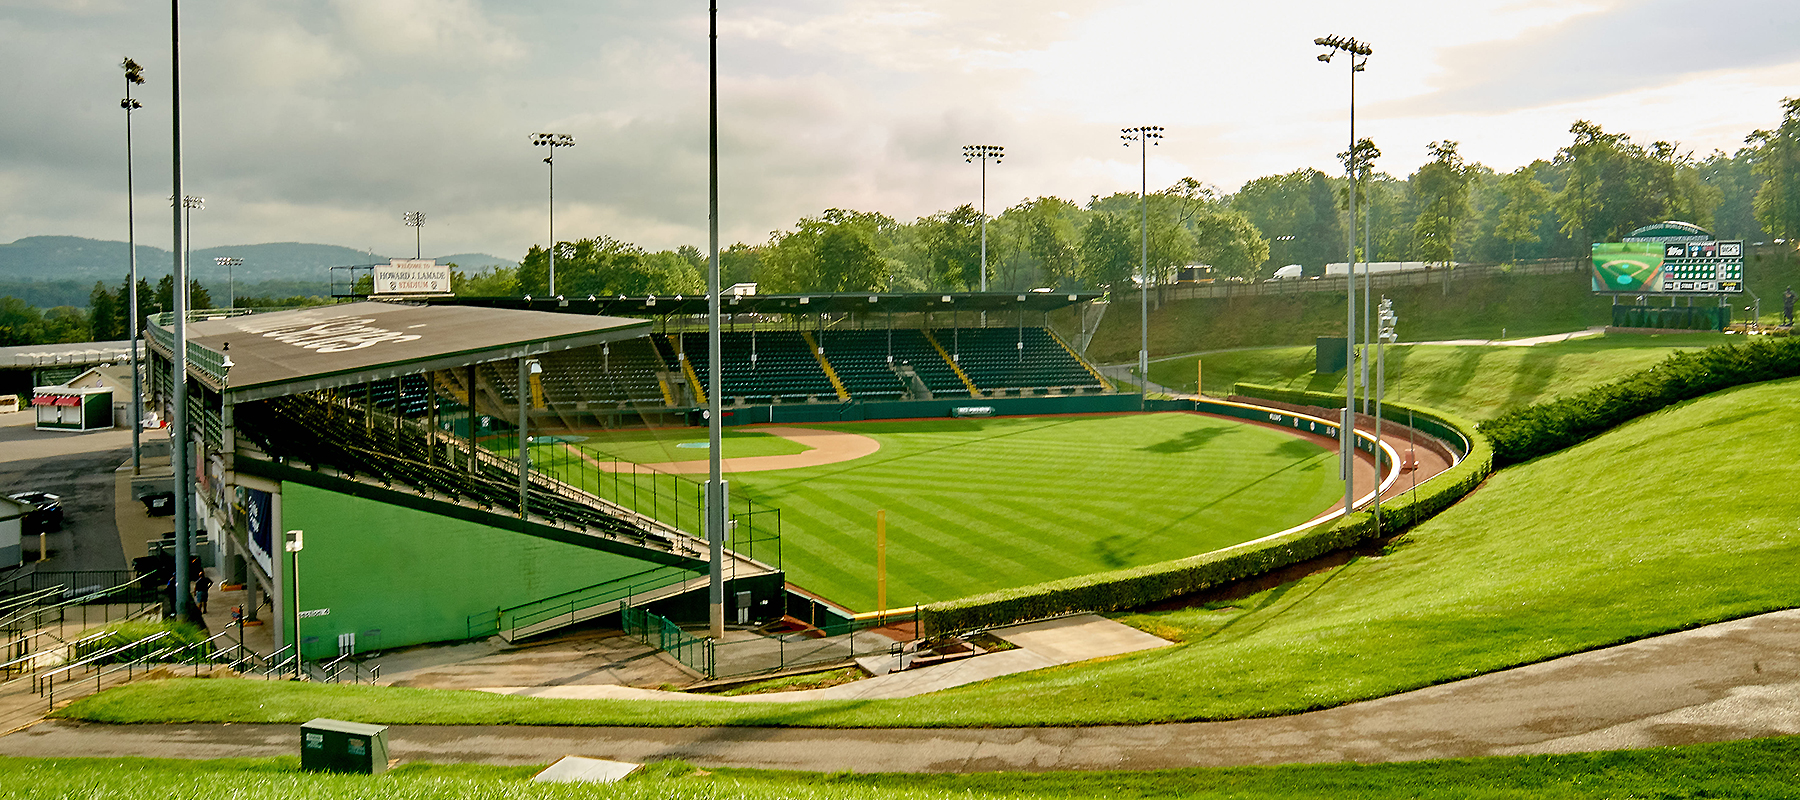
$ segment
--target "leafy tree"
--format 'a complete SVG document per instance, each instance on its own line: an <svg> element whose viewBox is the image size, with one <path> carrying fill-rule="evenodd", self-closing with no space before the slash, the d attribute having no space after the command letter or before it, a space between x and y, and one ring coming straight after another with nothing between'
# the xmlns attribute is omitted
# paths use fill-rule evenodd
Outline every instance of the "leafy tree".
<svg viewBox="0 0 1800 800"><path fill-rule="evenodd" d="M1202 263L1208 264L1224 275L1249 278L1255 276L1261 265L1268 261L1270 250L1269 242L1246 216L1239 212L1226 208L1215 208L1200 213L1190 224L1196 245L1195 256Z"/></svg>
<svg viewBox="0 0 1800 800"><path fill-rule="evenodd" d="M106 287L104 282L96 281L90 295L89 306L90 334L93 341L112 341L124 339L126 335L123 328L124 316L119 310L119 297Z"/></svg>
<svg viewBox="0 0 1800 800"><path fill-rule="evenodd" d="M773 233L760 261L769 287L759 287L759 291L882 291L888 286L890 263L880 252L897 234L898 223L885 215L840 209L828 209L818 217L801 218L794 231Z"/></svg>
<svg viewBox="0 0 1800 800"><path fill-rule="evenodd" d="M154 301L156 311L164 313L174 311L174 280L172 275L165 274L159 280L155 288ZM198 281L190 280L188 298L190 311L213 308L210 294Z"/></svg>
<svg viewBox="0 0 1800 800"><path fill-rule="evenodd" d="M1139 260L1139 246L1136 221L1116 212L1098 211L1091 213L1082 231L1079 249L1084 277L1088 285L1117 289L1129 286Z"/></svg>
<svg viewBox="0 0 1800 800"><path fill-rule="evenodd" d="M0 296L0 346L16 346L40 343L37 341L42 321L42 313L35 307L28 304L22 299L11 296Z"/></svg>
<svg viewBox="0 0 1800 800"><path fill-rule="evenodd" d="M1495 235L1511 244L1511 261L1517 261L1517 248L1520 243L1538 243L1541 239L1539 232L1543 217L1549 209L1550 192L1546 186L1537 179L1530 166L1524 166L1499 178L1499 191L1505 199L1505 204L1500 210Z"/></svg>
<svg viewBox="0 0 1800 800"><path fill-rule="evenodd" d="M1456 142L1446 140L1429 144L1428 149L1434 158L1415 173L1411 182L1422 206L1415 223L1416 249L1422 260L1447 263L1453 260L1457 225L1469 214L1469 189L1473 172L1458 154Z"/></svg>
<svg viewBox="0 0 1800 800"><path fill-rule="evenodd" d="M1800 98L1786 98L1783 103L1783 120L1773 131L1757 130L1745 139L1755 152L1753 172L1764 180L1753 201L1755 217L1763 230L1772 237L1790 239L1800 237Z"/></svg>
<svg viewBox="0 0 1800 800"><path fill-rule="evenodd" d="M475 273L466 273L451 264L451 288L454 293L463 296L486 297L506 297L519 295L518 267L509 267L496 265Z"/></svg>
<svg viewBox="0 0 1800 800"><path fill-rule="evenodd" d="M1682 178L1683 170L1694 170L1690 158L1680 155L1673 144L1658 141L1648 149L1631 141L1626 134L1607 134L1597 125L1584 120L1573 124L1574 144L1559 150L1554 163L1567 171L1566 183L1552 202L1563 222L1561 231L1583 247L1591 241L1615 241L1637 227L1679 214L1698 224L1708 224L1711 211L1702 181Z"/></svg>
<svg viewBox="0 0 1800 800"><path fill-rule="evenodd" d="M1342 216L1332 181L1320 171L1308 168L1285 174L1252 179L1230 198L1229 207L1242 213L1263 233L1272 237L1293 236L1282 243L1281 254L1285 260L1304 265L1316 271L1329 262L1343 259L1345 251L1346 235Z"/></svg>
<svg viewBox="0 0 1800 800"><path fill-rule="evenodd" d="M763 269L762 258L764 247L737 243L721 249L720 255L722 276L721 281L724 286L748 282L761 283L763 279L761 274Z"/></svg>
<svg viewBox="0 0 1800 800"><path fill-rule="evenodd" d="M617 296L705 294L705 280L692 258L675 251L648 253L636 245L603 235L598 237L559 243L556 260L558 293L564 296ZM517 283L526 295L539 295L548 291L549 252L535 245L528 252L517 271Z"/></svg>
<svg viewBox="0 0 1800 800"><path fill-rule="evenodd" d="M964 204L954 209L922 218L916 223L928 262L928 272L932 285L954 291L969 291L981 287L981 214L971 204Z"/></svg>
<svg viewBox="0 0 1800 800"><path fill-rule="evenodd" d="M1754 172L1753 164L1758 153L1754 148L1740 148L1734 156L1717 150L1695 165L1696 174L1708 185L1719 191L1720 202L1713 213L1713 228L1718 235L1724 238L1760 239L1766 236L1754 212L1754 197L1766 179Z"/></svg>
<svg viewBox="0 0 1800 800"><path fill-rule="evenodd" d="M1017 240L1016 252L1020 259L1028 264L1040 285L1066 289L1078 288L1082 285L1081 262L1076 222L1082 215L1080 208L1071 202L1055 197L1039 197L1008 209L1000 218ZM1010 288L1024 288L1016 283Z"/></svg>

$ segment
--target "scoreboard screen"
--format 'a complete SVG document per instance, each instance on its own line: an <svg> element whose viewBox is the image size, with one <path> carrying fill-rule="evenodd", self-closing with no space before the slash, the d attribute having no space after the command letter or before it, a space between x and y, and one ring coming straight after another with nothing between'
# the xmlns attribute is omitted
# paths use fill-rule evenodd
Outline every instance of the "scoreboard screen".
<svg viewBox="0 0 1800 800"><path fill-rule="evenodd" d="M1744 245L1743 241L1704 241L1700 242L1645 242L1595 243L1592 250L1592 291L1609 293L1688 294L1711 295L1743 292Z"/></svg>

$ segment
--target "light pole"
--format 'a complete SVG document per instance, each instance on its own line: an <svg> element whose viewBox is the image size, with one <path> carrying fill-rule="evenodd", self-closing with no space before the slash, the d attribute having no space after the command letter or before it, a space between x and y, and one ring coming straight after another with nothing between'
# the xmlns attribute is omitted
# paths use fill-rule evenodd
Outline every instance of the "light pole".
<svg viewBox="0 0 1800 800"><path fill-rule="evenodd" d="M303 549L303 530L289 530L285 539L284 548L291 556L293 589L291 594L293 609L293 621L294 625L293 644L295 652L295 677L299 680L302 676L302 663L300 625L301 615L300 611L299 554Z"/></svg>
<svg viewBox="0 0 1800 800"><path fill-rule="evenodd" d="M188 270L182 250L183 234L183 181L182 157L183 151L179 40L179 0L171 0L171 58L172 188L171 195L173 236L172 251L173 304L171 373L172 393L169 415L171 423L171 466L174 479L175 575L177 582L174 613L177 619L185 618L187 610L191 524L187 483L190 476L189 435L187 428L187 343L186 327Z"/></svg>
<svg viewBox="0 0 1800 800"><path fill-rule="evenodd" d="M972 163L979 160L981 164L981 204L980 209L982 229L980 264L980 290L984 293L988 291L987 241L987 216L985 210L986 178L986 168L990 158L998 165L1004 157L1004 146L986 145L965 145L962 150L966 162Z"/></svg>
<svg viewBox="0 0 1800 800"><path fill-rule="evenodd" d="M532 133L532 142L534 146L550 146L550 155L542 160L549 166L549 194L548 201L549 242L548 297L556 297L554 264L556 245L554 233L554 155L557 148L574 146L573 135L553 133Z"/></svg>
<svg viewBox="0 0 1800 800"><path fill-rule="evenodd" d="M234 257L215 257L215 263L219 266L226 268L228 273L227 300L225 308L235 308L235 298L233 268L244 263L242 258Z"/></svg>
<svg viewBox="0 0 1800 800"><path fill-rule="evenodd" d="M1150 279L1148 272L1147 177L1147 147L1159 144L1164 128L1157 126L1141 126L1133 128L1121 128L1121 138L1127 148L1134 142L1140 143L1141 159L1141 181L1140 194L1142 243L1140 267L1140 308L1141 342L1139 365L1140 395L1146 398L1148 393L1147 298Z"/></svg>
<svg viewBox="0 0 1800 800"><path fill-rule="evenodd" d="M183 299L181 306L191 311L191 297L189 291L191 271L191 214L193 210L203 210L205 201L203 197L187 195L181 197L179 205L184 218L184 235L182 239L180 257L183 275L175 289Z"/></svg>
<svg viewBox="0 0 1800 800"><path fill-rule="evenodd" d="M125 98L121 100L121 107L125 111L127 135L128 241L129 268L127 284L128 304L128 328L131 351L132 377L132 436L133 476L141 474L141 440L143 399L140 355L138 351L140 316L135 240L134 173L132 139L132 111L142 108L141 103L131 97L132 86L145 84L141 66L128 56L121 65L125 72Z"/></svg>
<svg viewBox="0 0 1800 800"><path fill-rule="evenodd" d="M1356 255L1355 251L1357 215L1355 186L1356 174L1353 158L1346 166L1350 180L1348 248L1347 256L1346 371L1346 402L1340 428L1341 468L1345 484L1344 510L1347 518L1353 509L1354 497L1354 435L1356 375L1355 272ZM1319 61L1329 63L1334 55L1341 51L1349 54L1350 94L1349 131L1350 153L1355 154L1356 144L1354 118L1355 74L1364 70L1373 48L1352 38L1333 36L1315 38L1315 44L1330 49L1316 57Z"/></svg>
<svg viewBox="0 0 1800 800"><path fill-rule="evenodd" d="M717 76L718 8L716 0L709 2L709 174L708 373L707 378L709 462L708 480L704 496L705 530L709 553L709 636L717 642L724 636L724 581L723 560L729 504L728 484L722 478L722 421L721 368L722 352L720 322L721 304L721 265L719 251L718 86Z"/></svg>
<svg viewBox="0 0 1800 800"><path fill-rule="evenodd" d="M415 228L415 259L422 259L422 230L426 216L424 212L413 211L403 213L403 219L406 225Z"/></svg>

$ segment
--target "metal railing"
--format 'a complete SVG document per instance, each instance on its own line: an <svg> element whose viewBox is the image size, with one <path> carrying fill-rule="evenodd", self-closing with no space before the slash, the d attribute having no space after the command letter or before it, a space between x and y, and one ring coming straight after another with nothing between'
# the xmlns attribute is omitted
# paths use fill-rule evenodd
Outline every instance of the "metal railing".
<svg viewBox="0 0 1800 800"><path fill-rule="evenodd" d="M468 618L469 638L496 634L509 635L521 630L567 617L567 625L581 620L581 611L614 602L626 605L636 596L704 575L695 571L672 565L664 565L538 600L486 613L472 615Z"/></svg>
<svg viewBox="0 0 1800 800"><path fill-rule="evenodd" d="M625 634L655 649L667 653L684 665L709 679L716 677L713 640L693 636L669 620L646 610L624 605L621 609L622 628Z"/></svg>

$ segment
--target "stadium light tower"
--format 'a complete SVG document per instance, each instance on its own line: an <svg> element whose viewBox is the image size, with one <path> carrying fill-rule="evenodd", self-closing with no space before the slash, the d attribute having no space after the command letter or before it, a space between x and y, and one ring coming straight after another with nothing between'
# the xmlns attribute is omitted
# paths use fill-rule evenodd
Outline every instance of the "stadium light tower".
<svg viewBox="0 0 1800 800"><path fill-rule="evenodd" d="M554 233L554 155L557 148L574 146L573 135L554 133L532 133L532 142L534 146L546 146L550 148L550 155L542 160L549 166L549 191L548 204L549 242L548 296L556 297L554 264L556 244Z"/></svg>
<svg viewBox="0 0 1800 800"><path fill-rule="evenodd" d="M1140 307L1141 341L1139 364L1139 375L1141 396L1148 396L1147 297L1150 280L1148 272L1147 179L1147 147L1153 145L1158 145L1164 129L1158 126L1141 126L1133 128L1121 128L1121 138L1127 148L1134 142L1140 143L1141 159L1141 177L1140 198L1142 243L1140 267Z"/></svg>
<svg viewBox="0 0 1800 800"><path fill-rule="evenodd" d="M1347 261L1346 400L1340 431L1341 467L1345 484L1345 517L1352 513L1354 498L1354 435L1356 375L1355 272L1356 254L1355 250L1357 218L1355 183L1356 179L1356 164L1353 156L1345 163L1350 181L1348 248ZM1367 44L1348 37L1333 36L1315 38L1315 44L1329 49L1316 57L1319 61L1329 63L1338 52L1348 53L1350 84L1349 123L1349 152L1354 156L1356 149L1354 114L1356 74L1364 70L1373 49Z"/></svg>
<svg viewBox="0 0 1800 800"><path fill-rule="evenodd" d="M1004 147L992 145L965 145L962 150L966 162L971 163L979 160L981 164L981 204L980 209L982 229L980 264L980 291L988 292L987 241L987 216L985 210L986 180L986 167L991 158L995 164L1001 163L1004 157Z"/></svg>
<svg viewBox="0 0 1800 800"><path fill-rule="evenodd" d="M127 286L128 302L128 332L131 345L132 383L132 436L133 476L141 474L141 442L143 398L140 355L138 349L140 316L135 238L134 175L132 137L132 111L142 108L140 102L131 97L132 86L145 84L141 65L127 56L121 65L125 73L125 98L121 100L121 108L125 111L127 139L128 244L129 266Z"/></svg>
<svg viewBox="0 0 1800 800"><path fill-rule="evenodd" d="M226 308L235 308L235 300L233 268L244 263L243 259L236 257L215 257L216 265L226 268L228 274L227 297Z"/></svg>
<svg viewBox="0 0 1800 800"><path fill-rule="evenodd" d="M417 211L403 213L404 224L415 228L415 259L422 259L422 228L425 223L426 216L424 212Z"/></svg>
<svg viewBox="0 0 1800 800"><path fill-rule="evenodd" d="M205 210L205 198L197 196L183 195L179 204L181 212L184 216L184 235L181 241L180 256L184 280L174 288L185 298L185 304L191 311L191 302L190 287L192 270L191 263L191 214L193 210Z"/></svg>

